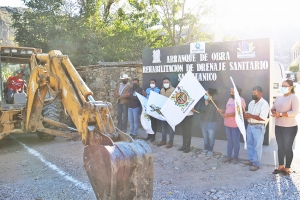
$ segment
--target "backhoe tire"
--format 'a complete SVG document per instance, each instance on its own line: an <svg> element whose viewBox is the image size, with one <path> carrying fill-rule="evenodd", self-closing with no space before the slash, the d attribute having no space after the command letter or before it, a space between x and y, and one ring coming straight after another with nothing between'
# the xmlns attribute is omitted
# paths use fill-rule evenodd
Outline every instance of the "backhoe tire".
<svg viewBox="0 0 300 200"><path fill-rule="evenodd" d="M43 117L45 117L51 119L55 121L59 121L59 113L55 103L51 103L51 104L44 106L42 112ZM37 132L37 137L38 135L39 139L47 140L51 140L55 138L57 136L39 132ZM47 128L56 129L58 128L47 123L43 122L44 127Z"/></svg>

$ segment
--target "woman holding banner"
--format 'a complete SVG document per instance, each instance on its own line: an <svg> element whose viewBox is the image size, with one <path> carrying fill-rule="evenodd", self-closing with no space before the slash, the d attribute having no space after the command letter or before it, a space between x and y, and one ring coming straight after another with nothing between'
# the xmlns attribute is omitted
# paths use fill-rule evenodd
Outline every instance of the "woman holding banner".
<svg viewBox="0 0 300 200"><path fill-rule="evenodd" d="M234 88L231 88L230 93L231 96L227 102L225 111L220 109L218 110L221 114L224 119L224 123L226 130L226 135L228 143L227 144L227 155L226 159L223 160L223 162L229 162L233 159L233 161L234 165L238 163L238 159L240 147L240 137L241 133L236 122L235 117L235 111ZM240 96L241 99L242 107L245 108L246 104L244 99ZM236 87L239 94L240 95L242 91L242 89L238 87ZM233 153L233 158L232 157L232 151Z"/></svg>
<svg viewBox="0 0 300 200"><path fill-rule="evenodd" d="M146 96L146 94L144 90L139 86L139 79L135 78L133 80L133 85L129 90L128 112L128 116L130 127L130 136L134 139L136 139L138 135L139 116L140 111L141 107L141 104L138 98L136 93L138 93L144 96Z"/></svg>
<svg viewBox="0 0 300 200"><path fill-rule="evenodd" d="M296 116L299 112L299 102L298 98L295 94L293 83L291 80L285 80L282 84L282 90L283 96L279 96L277 97L271 110L272 114L272 117L275 117L275 133L276 139L278 146L278 155L279 167L273 171L273 174L281 173L283 175L290 175L290 168L293 158L293 152L292 148L294 140L296 136L298 129L296 118ZM285 160L285 166L284 163L284 158Z"/></svg>
<svg viewBox="0 0 300 200"><path fill-rule="evenodd" d="M146 141L150 140L152 142L156 141L155 140L155 138L157 130L157 124L158 120L155 118L151 116L150 117L151 123L151 127L154 133L155 134L148 134L148 135L144 140ZM151 79L150 82L150 88L147 88L146 91L147 99L149 99L150 93L152 91L153 91L159 94L160 93L160 89L157 87L157 83L156 79Z"/></svg>
<svg viewBox="0 0 300 200"><path fill-rule="evenodd" d="M196 109L200 112L200 126L202 131L204 143L204 150L201 152L208 157L212 156L213 152L212 151L214 146L215 140L215 134L218 126L217 125L217 108L214 106L218 103L215 100L213 104L213 96L217 94L218 94L218 89L208 88L205 96L204 94L204 98L199 101L200 102Z"/></svg>

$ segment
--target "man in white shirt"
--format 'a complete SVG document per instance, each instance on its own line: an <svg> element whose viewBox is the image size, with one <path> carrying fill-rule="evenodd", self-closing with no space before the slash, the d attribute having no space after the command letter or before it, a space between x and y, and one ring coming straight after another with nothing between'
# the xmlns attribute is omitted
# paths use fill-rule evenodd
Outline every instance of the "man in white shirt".
<svg viewBox="0 0 300 200"><path fill-rule="evenodd" d="M247 144L248 156L249 160L243 163L247 165L251 165L250 171L256 171L260 167L260 163L262 152L262 147L264 139L264 135L266 130L265 125L268 116L269 110L269 105L266 100L262 98L262 88L259 86L255 86L252 90L252 98L253 100L249 103L248 107L248 111L245 113L244 118L248 121L247 132L246 130L247 138Z"/></svg>

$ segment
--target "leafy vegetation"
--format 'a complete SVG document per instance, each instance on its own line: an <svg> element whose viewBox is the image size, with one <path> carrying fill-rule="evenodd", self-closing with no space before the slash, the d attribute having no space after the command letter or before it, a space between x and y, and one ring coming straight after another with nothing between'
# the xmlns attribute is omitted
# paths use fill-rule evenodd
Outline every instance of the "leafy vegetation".
<svg viewBox="0 0 300 200"><path fill-rule="evenodd" d="M175 45L187 44L191 42L211 40L212 36L201 31L201 18L208 13L210 8L201 0L197 1L197 5L192 8L187 8L187 2L193 0L122 0L46 0L23 0L28 9L24 13L14 12L12 19L13 23L11 27L15 28L15 40L21 46L28 46L42 48L45 53L53 49L58 49L69 56L75 66L82 65L94 64L100 61L110 62L114 61L142 60L142 50L146 48L154 48Z"/></svg>
<svg viewBox="0 0 300 200"><path fill-rule="evenodd" d="M290 66L288 69L288 71L297 72L299 72L299 66Z"/></svg>

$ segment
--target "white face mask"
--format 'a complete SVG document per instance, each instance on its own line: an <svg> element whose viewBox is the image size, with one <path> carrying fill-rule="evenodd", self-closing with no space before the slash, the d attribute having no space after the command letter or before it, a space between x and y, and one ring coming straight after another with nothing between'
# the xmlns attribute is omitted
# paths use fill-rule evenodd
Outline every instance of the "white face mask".
<svg viewBox="0 0 300 200"><path fill-rule="evenodd" d="M165 83L163 84L164 88L167 88L165 89L169 88L169 85L171 84L167 83Z"/></svg>
<svg viewBox="0 0 300 200"><path fill-rule="evenodd" d="M150 84L151 89L152 88L155 88L155 84Z"/></svg>
<svg viewBox="0 0 300 200"><path fill-rule="evenodd" d="M284 95L285 94L289 93L289 88L287 87L281 87L281 91Z"/></svg>

